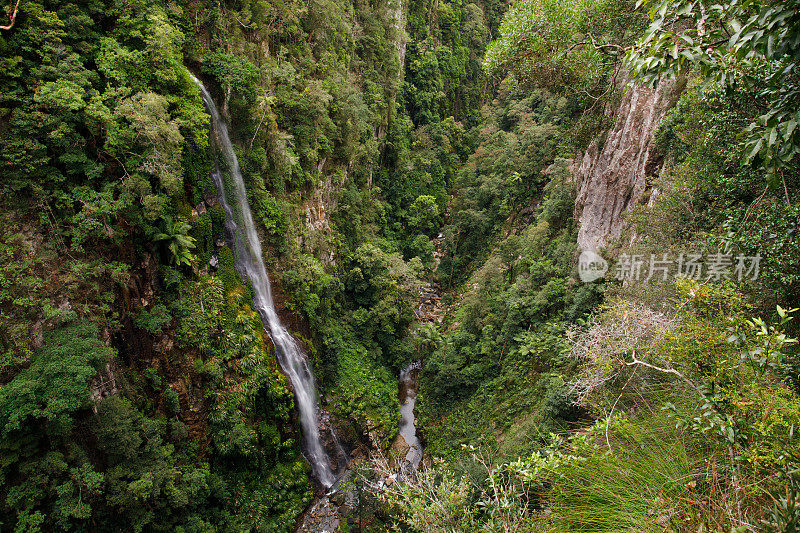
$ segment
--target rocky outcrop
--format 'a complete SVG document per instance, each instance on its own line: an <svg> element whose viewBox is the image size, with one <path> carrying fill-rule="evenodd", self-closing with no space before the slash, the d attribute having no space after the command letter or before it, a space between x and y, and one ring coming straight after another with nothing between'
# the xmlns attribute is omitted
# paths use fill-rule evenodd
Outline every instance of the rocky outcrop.
<svg viewBox="0 0 800 533"><path fill-rule="evenodd" d="M323 158L320 162L318 167L321 179L305 200L297 206L296 216L304 222L304 227L296 237L296 246L298 250L313 255L327 266L336 261L335 246L333 242L333 230L330 223L330 214L336 210L338 194L348 178L348 172L346 168L335 166L326 167L327 160Z"/></svg>
<svg viewBox="0 0 800 533"><path fill-rule="evenodd" d="M600 136L591 143L581 159L577 160L573 167L573 177L577 191L575 215L579 223L578 244L582 250L597 250L608 245L613 238L620 235L625 223L625 210L641 201L643 194L648 187L648 176L656 175L661 164L661 158L654 150L654 133L681 92L685 82L662 81L655 90L636 85L629 87L623 95L618 109L607 109L607 113L616 117L616 122L605 138L605 143Z"/></svg>
<svg viewBox="0 0 800 533"><path fill-rule="evenodd" d="M391 37L397 50L398 63L399 65L398 80L402 75L404 68L407 45L408 38L405 32L406 24L406 16L402 0L394 0L390 8L390 15L393 33Z"/></svg>
<svg viewBox="0 0 800 533"><path fill-rule="evenodd" d="M96 413L96 405L103 399L117 393L118 389L116 381L116 377L110 361L98 373L91 381L90 386L90 400L93 404L93 409Z"/></svg>

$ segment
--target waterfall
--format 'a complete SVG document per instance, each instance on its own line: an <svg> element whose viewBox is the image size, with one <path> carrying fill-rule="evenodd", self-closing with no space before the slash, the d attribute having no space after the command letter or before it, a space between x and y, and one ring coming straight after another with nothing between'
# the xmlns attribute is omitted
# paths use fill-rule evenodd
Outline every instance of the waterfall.
<svg viewBox="0 0 800 533"><path fill-rule="evenodd" d="M270 283L263 260L262 250L247 199L245 187L238 162L229 137L226 124L222 121L211 96L199 80L191 76L201 91L203 100L211 116L211 132L212 144L216 152L215 169L212 175L220 201L226 215L226 235L233 250L235 266L240 275L249 277L254 291L253 303L260 314L265 328L270 334L281 366L294 388L302 429L303 447L316 479L327 489L334 483L334 476L320 439L318 419L318 404L314 377L309 367L306 355L281 322L274 305Z"/></svg>

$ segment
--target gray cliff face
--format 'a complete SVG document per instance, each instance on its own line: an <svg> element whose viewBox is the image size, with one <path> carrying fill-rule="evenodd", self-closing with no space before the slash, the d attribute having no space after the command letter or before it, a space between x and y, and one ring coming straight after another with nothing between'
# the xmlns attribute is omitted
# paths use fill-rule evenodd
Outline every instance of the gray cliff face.
<svg viewBox="0 0 800 533"><path fill-rule="evenodd" d="M580 160L573 165L573 176L577 191L575 215L579 223L578 244L582 250L596 250L606 246L623 231L625 220L625 212L629 207L638 203L648 186L647 177L656 174L660 165L660 158L654 152L654 133L679 95L684 83L662 81L655 90L636 85L628 88L613 116L617 117L616 122L607 135L605 143L600 148L600 138L596 138L590 145Z"/></svg>

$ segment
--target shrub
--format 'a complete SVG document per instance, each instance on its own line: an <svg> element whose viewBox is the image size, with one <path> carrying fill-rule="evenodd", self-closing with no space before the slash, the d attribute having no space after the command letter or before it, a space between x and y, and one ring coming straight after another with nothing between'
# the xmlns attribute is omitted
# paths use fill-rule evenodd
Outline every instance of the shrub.
<svg viewBox="0 0 800 533"><path fill-rule="evenodd" d="M163 303L158 303L149 310L142 310L134 320L134 324L138 327L144 329L152 334L158 334L162 332L162 329L172 318L167 307Z"/></svg>
<svg viewBox="0 0 800 533"><path fill-rule="evenodd" d="M164 394L164 398L165 406L167 413L172 416L178 416L181 411L180 398L178 392L168 387Z"/></svg>

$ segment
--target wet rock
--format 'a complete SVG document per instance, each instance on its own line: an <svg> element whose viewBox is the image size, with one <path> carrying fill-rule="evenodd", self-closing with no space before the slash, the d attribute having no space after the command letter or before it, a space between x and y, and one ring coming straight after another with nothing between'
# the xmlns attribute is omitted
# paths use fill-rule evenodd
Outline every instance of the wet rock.
<svg viewBox="0 0 800 533"><path fill-rule="evenodd" d="M203 195L203 199L205 204L209 208L213 207L219 203L218 198L215 193L210 191L206 191Z"/></svg>
<svg viewBox="0 0 800 533"><path fill-rule="evenodd" d="M346 493L339 491L341 492L336 492L330 495L329 497L334 504L339 507L344 506L346 502L347 498L346 497Z"/></svg>
<svg viewBox="0 0 800 533"><path fill-rule="evenodd" d="M444 316L444 311L441 305L440 286L428 282L419 288L417 300L414 311L415 317L419 322L441 322Z"/></svg>
<svg viewBox="0 0 800 533"><path fill-rule="evenodd" d="M352 444L347 437L348 432L346 427L341 420L336 417L327 409L323 406L320 410L319 415L319 423L318 428L321 441L326 453L329 458L333 472L338 475L344 472L351 460L351 456L347 450L352 449ZM336 401L327 396L324 406Z"/></svg>
<svg viewBox="0 0 800 533"><path fill-rule="evenodd" d="M337 531L341 520L337 509L332 503L329 497L325 496L316 502L306 513L296 531L299 533L333 533Z"/></svg>
<svg viewBox="0 0 800 533"><path fill-rule="evenodd" d="M401 469L407 462L406 458L411 448L403 436L399 434L390 449L390 461L389 466L393 469Z"/></svg>
<svg viewBox="0 0 800 533"><path fill-rule="evenodd" d="M368 420L366 425L365 432L369 440L369 443L372 449L379 450L384 449L382 445L383 438L385 437L385 432L383 427Z"/></svg>
<svg viewBox="0 0 800 533"><path fill-rule="evenodd" d="M399 456L404 458L410 449L410 446L402 435L398 435L398 437L393 444L390 450Z"/></svg>

